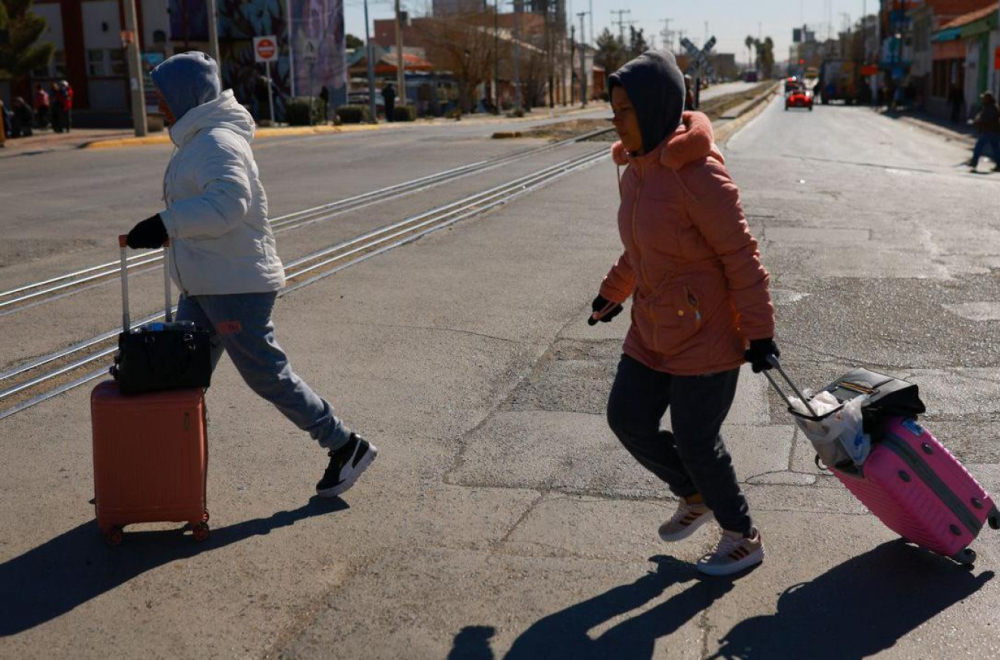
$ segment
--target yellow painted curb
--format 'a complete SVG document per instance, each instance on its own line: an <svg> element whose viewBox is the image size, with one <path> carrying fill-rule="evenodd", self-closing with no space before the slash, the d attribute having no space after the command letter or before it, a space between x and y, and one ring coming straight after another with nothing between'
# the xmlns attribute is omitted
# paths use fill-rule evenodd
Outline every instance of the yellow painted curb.
<svg viewBox="0 0 1000 660"><path fill-rule="evenodd" d="M391 127L383 124L356 124L358 125L319 126L288 128L259 128L255 134L255 139L264 139L278 137L288 137L360 132L383 130ZM151 145L170 144L169 134L162 135L104 140L96 140L80 146L84 149L97 149L129 147Z"/></svg>

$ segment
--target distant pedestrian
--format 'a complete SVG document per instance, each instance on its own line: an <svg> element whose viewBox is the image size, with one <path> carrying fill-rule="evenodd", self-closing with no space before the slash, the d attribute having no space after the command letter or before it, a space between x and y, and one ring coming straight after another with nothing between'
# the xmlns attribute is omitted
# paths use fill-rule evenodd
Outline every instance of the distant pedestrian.
<svg viewBox="0 0 1000 660"><path fill-rule="evenodd" d="M12 113L7 108L1 99L0 102L0 122L2 122L2 127L5 138L10 138L14 137L14 122Z"/></svg>
<svg viewBox="0 0 1000 660"><path fill-rule="evenodd" d="M127 236L130 248L156 248L170 237L172 277L181 291L177 317L211 331L213 368L225 351L248 386L329 451L329 465L315 489L320 496L331 497L344 493L376 457L377 448L346 427L330 405L297 376L276 340L272 312L279 291L286 280L267 213L267 202L250 145L255 133L254 119L229 90L222 92L216 61L202 52L188 52L171 57L150 72L175 148L164 181L165 210L135 225Z"/></svg>
<svg viewBox="0 0 1000 660"><path fill-rule="evenodd" d="M962 114L964 103L964 98L961 90L957 84L951 84L947 99L951 109L951 121L958 124L963 119Z"/></svg>
<svg viewBox="0 0 1000 660"><path fill-rule="evenodd" d="M13 137L29 137L33 135L34 114L31 108L22 97L15 97L13 105Z"/></svg>
<svg viewBox="0 0 1000 660"><path fill-rule="evenodd" d="M981 95L982 108L975 118L975 125L980 134L975 145L972 158L969 164L972 172L976 172L979 160L988 146L994 163L994 171L1000 171L1000 114L995 97L990 92L986 92Z"/></svg>
<svg viewBox="0 0 1000 660"><path fill-rule="evenodd" d="M321 87L320 92L318 96L323 103L323 118L324 122L328 121L329 117L329 101L330 97L328 88L325 85Z"/></svg>
<svg viewBox="0 0 1000 660"><path fill-rule="evenodd" d="M588 322L609 321L621 312L623 302L632 297L632 321L607 406L607 423L636 461L662 480L681 501L675 514L659 528L660 537L667 543L683 539L714 517L723 530L717 549L697 562L697 570L712 575L733 574L763 561L762 537L755 527L720 432L735 397L740 365L748 360L755 372L771 368L770 360L780 354L774 342L774 311L769 292L769 277L761 263L756 241L749 231L737 189L725 167L707 115L683 111L684 79L671 53L650 50L609 76L615 127L620 139L611 150L617 166L628 166L620 180L619 231L625 250L604 279ZM663 430L660 421L669 408L672 432Z"/></svg>
<svg viewBox="0 0 1000 660"><path fill-rule="evenodd" d="M50 99L48 94L44 89L41 83L36 83L34 95L34 108L39 128L44 128L48 125L50 118Z"/></svg>
<svg viewBox="0 0 1000 660"><path fill-rule="evenodd" d="M382 95L384 100L386 119L391 122L394 121L394 111L395 107L396 91L391 83L387 83L382 90Z"/></svg>
<svg viewBox="0 0 1000 660"><path fill-rule="evenodd" d="M58 133L62 133L64 129L66 113L65 101L58 83L54 82L51 85L50 97L51 123L53 130Z"/></svg>
<svg viewBox="0 0 1000 660"><path fill-rule="evenodd" d="M693 78L689 75L684 75L685 93L685 104L684 106L686 110L696 110L695 101L695 92L694 88L695 86Z"/></svg>
<svg viewBox="0 0 1000 660"><path fill-rule="evenodd" d="M67 132L71 132L72 123L73 101L74 92L72 87L67 80L62 80L59 84L64 113L64 128Z"/></svg>

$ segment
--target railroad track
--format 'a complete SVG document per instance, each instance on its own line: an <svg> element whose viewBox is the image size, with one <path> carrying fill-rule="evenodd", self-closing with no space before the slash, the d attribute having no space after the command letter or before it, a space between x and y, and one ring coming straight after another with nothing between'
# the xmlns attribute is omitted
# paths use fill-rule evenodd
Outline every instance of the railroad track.
<svg viewBox="0 0 1000 660"><path fill-rule="evenodd" d="M358 195L277 217L271 220L272 230L277 234L328 221L342 215L390 200L413 195L471 175L499 168L543 153L588 140L614 130L607 128L565 140L462 166ZM12 289L0 292L0 318L34 307L78 294L116 279L120 273L120 262L108 262L41 281L25 284ZM137 273L148 271L162 263L162 250L152 250L128 257L128 269Z"/></svg>
<svg viewBox="0 0 1000 660"><path fill-rule="evenodd" d="M382 227L337 244L321 249L285 264L287 285L278 295L283 296L379 255L412 242L463 220L511 202L569 174L590 166L609 156L604 147L598 150L560 162L527 175ZM120 328L113 329L56 352L40 357L0 374L0 420L107 375ZM134 321L133 327L162 318L163 312Z"/></svg>

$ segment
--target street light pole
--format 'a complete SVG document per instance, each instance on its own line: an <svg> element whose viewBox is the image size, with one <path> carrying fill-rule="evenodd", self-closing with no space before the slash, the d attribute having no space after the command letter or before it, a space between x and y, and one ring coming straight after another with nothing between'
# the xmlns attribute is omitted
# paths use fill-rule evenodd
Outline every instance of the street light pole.
<svg viewBox="0 0 1000 660"><path fill-rule="evenodd" d="M585 33L584 22L584 18L587 12L579 12L578 15L580 22L581 38L580 55L581 95L582 107L586 108L587 102L587 88L586 65L586 46L584 38Z"/></svg>
<svg viewBox="0 0 1000 660"><path fill-rule="evenodd" d="M501 105L500 82L500 68L499 39L498 35L499 29L499 0L494 0L494 85L495 103L494 114L499 114Z"/></svg>
<svg viewBox="0 0 1000 660"><path fill-rule="evenodd" d="M395 37L397 53L397 84L399 88L398 94L400 105L405 106L407 103L406 93L405 70L401 24L401 17L400 0L395 0Z"/></svg>
<svg viewBox="0 0 1000 660"><path fill-rule="evenodd" d="M130 84L133 123L136 137L144 137L148 132L145 104L144 88L139 47L139 36L137 26L135 0L125 0L124 4L125 22L127 41L125 45Z"/></svg>
<svg viewBox="0 0 1000 660"><path fill-rule="evenodd" d="M296 84L294 60L293 25L293 19L291 11L291 0L286 0L287 42L288 40L290 89L291 97L294 99L296 95Z"/></svg>
<svg viewBox="0 0 1000 660"><path fill-rule="evenodd" d="M515 12L514 23L515 28L514 41L514 62L515 84L515 111L519 113L522 111L522 101L520 79L520 9L522 0L514 0L514 8Z"/></svg>
<svg viewBox="0 0 1000 660"><path fill-rule="evenodd" d="M370 37L369 24L369 19L368 0L364 0L365 29L366 41L366 52L369 98L370 123L378 123L375 99L373 50Z"/></svg>
<svg viewBox="0 0 1000 660"><path fill-rule="evenodd" d="M217 7L216 0L208 0L207 6L209 38L209 54L220 66L221 73L221 65L218 36L218 26Z"/></svg>

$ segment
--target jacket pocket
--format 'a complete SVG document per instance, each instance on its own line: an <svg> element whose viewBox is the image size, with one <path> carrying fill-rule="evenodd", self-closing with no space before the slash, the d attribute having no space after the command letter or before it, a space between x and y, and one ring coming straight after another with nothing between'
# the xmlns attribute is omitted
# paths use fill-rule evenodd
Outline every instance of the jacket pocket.
<svg viewBox="0 0 1000 660"><path fill-rule="evenodd" d="M667 356L677 355L691 346L692 340L702 328L701 300L694 288L689 284L679 283L670 288L664 297L650 308L653 324L651 342L654 351Z"/></svg>

